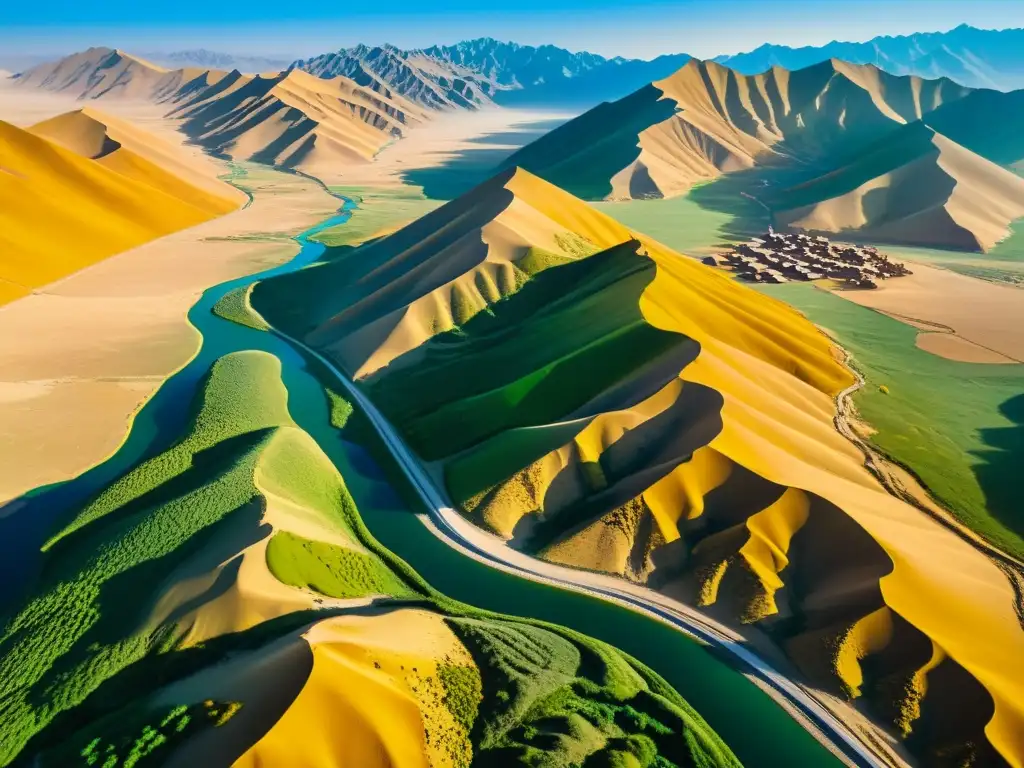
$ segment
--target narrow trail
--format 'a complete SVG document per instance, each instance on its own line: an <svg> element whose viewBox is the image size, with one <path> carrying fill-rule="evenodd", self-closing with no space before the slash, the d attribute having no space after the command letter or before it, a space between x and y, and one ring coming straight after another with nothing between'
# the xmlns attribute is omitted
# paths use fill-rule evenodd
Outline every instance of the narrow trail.
<svg viewBox="0 0 1024 768"><path fill-rule="evenodd" d="M836 429L859 449L865 457L865 467L872 472L889 494L916 508L989 558L1006 577L1014 594L1014 611L1021 626L1024 630L1024 563L1002 551L960 522L932 496L913 470L886 456L860 435L852 425L856 418L852 396L866 385L865 379L854 364L852 355L843 348L845 366L856 380L836 396L836 414L834 421ZM909 488L898 475L904 473L917 488Z"/></svg>

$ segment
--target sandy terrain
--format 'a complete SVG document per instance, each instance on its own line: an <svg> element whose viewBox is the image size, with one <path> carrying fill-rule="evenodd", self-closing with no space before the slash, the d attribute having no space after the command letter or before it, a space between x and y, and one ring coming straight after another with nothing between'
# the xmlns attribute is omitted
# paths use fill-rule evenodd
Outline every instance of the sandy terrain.
<svg viewBox="0 0 1024 768"><path fill-rule="evenodd" d="M997 364L1013 364L1018 362L1006 356L980 346L954 334L946 333L922 333L917 336L915 343L917 347L940 357L963 362Z"/></svg>
<svg viewBox="0 0 1024 768"><path fill-rule="evenodd" d="M37 123L29 131L63 146L83 156L94 158L108 167L166 189L173 180L165 178L151 178L139 173L139 166L150 163L177 179L220 198L227 199L239 206L247 201L247 195L218 178L223 172L223 166L211 158L177 142L172 143L137 127L127 120L89 106ZM134 156L136 162L118 158L124 155Z"/></svg>
<svg viewBox="0 0 1024 768"><path fill-rule="evenodd" d="M297 176L256 168L245 179L256 200L249 207L125 252L43 288L0 309L0 461L6 468L0 480L0 500L11 499L33 487L71 477L107 457L123 440L133 414L167 376L185 364L198 350L199 335L186 321L187 311L207 287L288 260L298 248L280 235L301 232L335 210L338 203L314 183ZM26 98L27 93L0 90L0 118L22 125L34 123L82 104L48 95ZM155 106L119 101L107 103L107 109L180 147L182 138ZM202 158L228 172L227 166Z"/></svg>
<svg viewBox="0 0 1024 768"><path fill-rule="evenodd" d="M473 141L483 136L516 131L518 127L542 121L565 118L570 115L550 112L509 109L482 109L475 112L442 113L401 140L393 142L381 150L371 163L353 167L340 174L328 174L322 177L325 183L334 184L376 186L397 186L403 184L402 174L410 169L440 167L464 150L481 149L482 145ZM495 150L505 148L511 151L519 147L520 143L506 144L486 144L486 148Z"/></svg>
<svg viewBox="0 0 1024 768"><path fill-rule="evenodd" d="M924 324L945 326L967 343L930 338L930 333L918 338L918 347L950 359L974 362L1024 362L1024 293L1019 289L973 278L915 262L911 267L913 275L887 281L874 291L844 291L837 294L858 304L875 309L910 323L922 320ZM981 347L990 357L983 360L975 347Z"/></svg>
<svg viewBox="0 0 1024 768"><path fill-rule="evenodd" d="M1024 215L1024 179L932 131L920 130L892 140L904 143L905 163L894 160L889 142L873 153L869 152L844 169L796 187L798 198L819 197L814 202L785 210L775 206L776 222L798 230L829 233L857 232L860 237L879 241L987 252L1008 234L1010 223ZM870 176L869 180L842 195L835 192L847 188L834 179L837 174L857 178Z"/></svg>
<svg viewBox="0 0 1024 768"><path fill-rule="evenodd" d="M429 120L428 112L397 95L386 96L360 86L347 78L322 79L298 69L271 77L241 78L231 84L232 90L226 92L221 83L205 91L199 91L192 99L184 98L173 114L184 118L183 129L199 143L215 152L238 160L255 159L284 167L295 168L322 178L329 174L335 175L352 165L368 162L378 150L396 136L400 136Z"/></svg>
<svg viewBox="0 0 1024 768"><path fill-rule="evenodd" d="M296 764L318 768L343 765L374 767L419 768L452 764L450 749L465 738L441 700L443 692L437 671L441 663L472 666L472 658L438 614L418 609L375 609L321 620L256 651L238 653L221 665L167 687L158 694L158 701L169 704L208 699L245 702L238 714L216 731L212 729L190 740L169 759L168 766L193 766L200 762L249 766Z"/></svg>

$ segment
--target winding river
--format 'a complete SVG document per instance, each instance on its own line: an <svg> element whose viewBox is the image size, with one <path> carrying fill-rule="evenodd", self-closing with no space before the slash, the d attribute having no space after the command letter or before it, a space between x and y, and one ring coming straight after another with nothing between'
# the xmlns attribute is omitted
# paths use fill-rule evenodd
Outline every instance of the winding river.
<svg viewBox="0 0 1024 768"><path fill-rule="evenodd" d="M128 437L113 457L72 480L32 491L15 503L12 513L0 519L0 584L29 584L39 565L39 547L61 515L93 495L142 459L168 447L180 437L196 387L216 359L232 352L251 349L269 352L280 358L292 416L318 443L342 473L373 536L419 571L433 586L457 600L507 614L528 616L566 625L623 649L659 672L692 704L749 768L770 767L836 766L841 763L777 704L718 654L653 618L591 596L516 577L461 554L441 541L410 511L384 481L381 472L362 449L344 441L330 423L323 386L308 369L304 354L278 335L251 329L215 316L210 309L229 291L312 263L324 253L324 246L311 238L319 232L347 221L355 205L344 199L344 206L334 215L296 237L301 251L288 263L207 289L187 317L203 336L200 351L183 369L168 379L135 417ZM6 590L0 597L0 612L18 595Z"/></svg>

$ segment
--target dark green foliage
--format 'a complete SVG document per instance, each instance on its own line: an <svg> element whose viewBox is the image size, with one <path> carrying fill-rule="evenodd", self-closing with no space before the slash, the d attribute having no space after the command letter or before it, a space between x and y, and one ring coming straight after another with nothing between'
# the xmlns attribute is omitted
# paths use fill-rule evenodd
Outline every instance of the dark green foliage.
<svg viewBox="0 0 1024 768"><path fill-rule="evenodd" d="M268 544L268 562L280 579L343 597L371 594L425 596L467 630L464 636L479 668L443 665L438 669L445 703L458 724L470 732L479 764L576 765L605 750L616 760L648 754L647 742L629 737L644 735L658 748L657 766L697 764L678 760L676 754L710 756L714 765L737 765L729 752L677 695L642 666L612 648L563 629L477 610L438 595L403 561L380 545L366 528L342 480L308 435L293 426L274 359L251 353L218 361L196 399L195 413L182 440L163 453L135 466L85 507L49 549L43 575L28 602L4 624L0 644L0 765L21 756L43 755L41 766L86 764L118 766L159 763L178 741L233 714L235 705L155 714L145 704L149 693L339 611L298 612L182 650L174 615L155 628L150 625L152 606L176 572L200 553L223 563L270 532L261 522L266 497L278 497L319 516L355 543L351 549L279 532ZM345 414L343 435L361 424L365 440L375 435L363 416L336 394L331 405Z"/></svg>
<svg viewBox="0 0 1024 768"><path fill-rule="evenodd" d="M226 293L212 308L213 313L223 319L257 330L269 331L269 326L250 305L250 296L251 286L241 286Z"/></svg>
<svg viewBox="0 0 1024 768"><path fill-rule="evenodd" d="M432 460L449 456L505 429L555 422L674 345L687 342L684 336L655 329L644 320L639 308L640 296L656 274L653 261L637 254L639 243L626 243L581 260L546 270L534 277L518 292L495 304L488 313L479 313L458 330L436 336L407 358L402 356L366 382L368 390L376 403L424 459Z"/></svg>
<svg viewBox="0 0 1024 768"><path fill-rule="evenodd" d="M166 629L149 626L148 613L170 574L207 547L221 553L225 538L237 548L222 553L224 561L269 532L260 525L264 500L258 484L344 525L353 512L346 509L347 493L336 471L307 435L292 426L277 359L263 353L239 353L218 360L196 398L194 415L181 442L133 468L91 501L49 545L42 576L23 606L5 620L0 638L0 765L12 759L32 735L45 727L59 713L79 706L100 684L150 654L167 652L174 645Z"/></svg>
<svg viewBox="0 0 1024 768"><path fill-rule="evenodd" d="M514 621L451 618L449 623L474 657L483 677L483 699L472 732L476 765L589 766L739 766L724 745L676 694L646 668L606 645L564 629Z"/></svg>
<svg viewBox="0 0 1024 768"><path fill-rule="evenodd" d="M236 702L216 702L208 700L201 703L176 706L162 715L139 707L126 707L90 725L86 733L74 734L54 748L41 754L37 763L41 768L73 766L89 766L93 768L130 768L141 765L160 765L175 747L205 728L223 726L242 706Z"/></svg>

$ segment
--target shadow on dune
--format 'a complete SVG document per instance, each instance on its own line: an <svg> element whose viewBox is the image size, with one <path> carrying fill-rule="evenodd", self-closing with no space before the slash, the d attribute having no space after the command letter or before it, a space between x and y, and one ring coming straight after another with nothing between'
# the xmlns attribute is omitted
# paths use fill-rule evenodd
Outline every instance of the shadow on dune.
<svg viewBox="0 0 1024 768"><path fill-rule="evenodd" d="M1024 466L1024 392L1007 400L999 406L1000 413L1011 422L1011 426L983 429L978 431L987 448L973 453L982 462L974 467L974 472L985 496L989 513L1006 527L1018 535L1024 535L1024 511L1020 499L1019 476Z"/></svg>
<svg viewBox="0 0 1024 768"><path fill-rule="evenodd" d="M521 124L517 129L504 128L499 131L475 137L465 147L451 155L444 163L434 167L411 169L402 174L403 183L422 187L424 196L431 199L452 200L491 177L510 155L564 122L562 117Z"/></svg>

